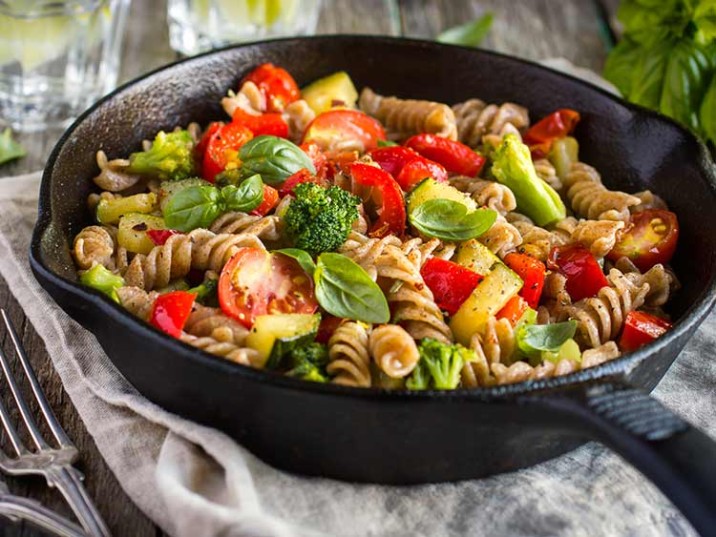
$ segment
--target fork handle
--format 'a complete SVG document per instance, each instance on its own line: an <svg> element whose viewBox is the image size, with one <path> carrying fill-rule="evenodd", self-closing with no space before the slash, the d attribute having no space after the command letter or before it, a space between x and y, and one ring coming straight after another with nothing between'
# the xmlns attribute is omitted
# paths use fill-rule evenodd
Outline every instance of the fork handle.
<svg viewBox="0 0 716 537"><path fill-rule="evenodd" d="M12 521L16 521L20 519L28 521L39 528L60 537L86 537L86 533L79 526L31 499L19 497L7 494L0 494L0 516L4 516Z"/></svg>
<svg viewBox="0 0 716 537"><path fill-rule="evenodd" d="M82 482L83 475L75 468L71 466L64 466L52 470L46 476L49 485L57 488L64 497L88 535L92 537L111 537L111 534L104 521L88 494Z"/></svg>

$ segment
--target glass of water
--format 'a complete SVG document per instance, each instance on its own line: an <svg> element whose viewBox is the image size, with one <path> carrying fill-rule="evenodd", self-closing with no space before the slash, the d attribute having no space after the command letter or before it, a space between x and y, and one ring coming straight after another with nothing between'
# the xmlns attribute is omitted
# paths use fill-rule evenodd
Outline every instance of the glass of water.
<svg viewBox="0 0 716 537"><path fill-rule="evenodd" d="M95 101L115 87L119 69L119 56L124 27L130 0L0 0L0 123L5 123L20 131L29 132L67 125Z"/></svg>
<svg viewBox="0 0 716 537"><path fill-rule="evenodd" d="M168 0L168 18L171 47L178 52L188 56L236 42L249 41L273 37L311 34L315 31L319 15L321 0Z"/></svg>

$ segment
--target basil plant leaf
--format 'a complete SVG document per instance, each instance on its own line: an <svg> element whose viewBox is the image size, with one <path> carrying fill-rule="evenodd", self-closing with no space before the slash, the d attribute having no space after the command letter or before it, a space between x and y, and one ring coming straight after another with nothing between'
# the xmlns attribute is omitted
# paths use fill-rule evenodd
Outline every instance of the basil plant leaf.
<svg viewBox="0 0 716 537"><path fill-rule="evenodd" d="M702 102L699 113L699 117L702 130L707 140L716 145L716 73L712 78L710 85Z"/></svg>
<svg viewBox="0 0 716 537"><path fill-rule="evenodd" d="M313 276L316 269L316 265L310 255L306 251L296 248L287 248L276 250L275 253L279 253L289 257L297 261L301 268L309 275Z"/></svg>
<svg viewBox="0 0 716 537"><path fill-rule="evenodd" d="M170 198L163 211L164 220L168 228L186 232L199 228L207 228L222 214L222 210L219 190L213 186L192 186L179 191Z"/></svg>
<svg viewBox="0 0 716 537"><path fill-rule="evenodd" d="M486 232L494 223L497 217L497 213L490 209L479 209L469 212L466 206L454 200L442 199L431 199L421 204L410 213L409 217L410 223L424 235L448 241L457 242L465 241L479 236Z"/></svg>
<svg viewBox="0 0 716 537"><path fill-rule="evenodd" d="M238 187L231 185L223 187L220 192L223 203L226 209L232 211L248 212L259 206L263 200L264 192L264 185L260 175L256 174L242 181Z"/></svg>
<svg viewBox="0 0 716 537"><path fill-rule="evenodd" d="M493 23L493 13L487 12L482 16L468 23L447 29L437 36L436 41L443 43L475 47L481 43L488 33Z"/></svg>
<svg viewBox="0 0 716 537"><path fill-rule="evenodd" d="M638 44L625 37L610 52L606 61L603 73L604 77L615 86L625 98L630 98L632 87L632 82L634 77L635 67L641 59L642 49Z"/></svg>
<svg viewBox="0 0 716 537"><path fill-rule="evenodd" d="M0 135L0 164L25 156L26 152L22 146L12 138L12 133L10 128L8 126Z"/></svg>
<svg viewBox="0 0 716 537"><path fill-rule="evenodd" d="M317 173L312 161L300 147L285 139L273 136L263 135L252 139L239 150L239 157L242 162L240 170L241 176L247 178L255 174L259 174L265 183L272 185L279 185L287 178L305 167L312 174Z"/></svg>
<svg viewBox="0 0 716 537"><path fill-rule="evenodd" d="M566 322L540 325L541 324L527 325L523 325L517 332L517 345L521 352L528 356L535 356L544 351L551 352L557 352L566 341L574 336L577 326L577 321L571 320Z"/></svg>
<svg viewBox="0 0 716 537"><path fill-rule="evenodd" d="M631 88L628 97L630 101L658 111L668 59L673 46L673 40L667 40L648 47L641 47L639 57L632 66L633 72L631 80Z"/></svg>
<svg viewBox="0 0 716 537"><path fill-rule="evenodd" d="M323 253L318 258L317 266L314 275L316 297L321 307L334 316L370 323L387 323L390 319L390 312L386 298L379 286L371 279L364 269L350 259L340 254L332 253Z"/></svg>

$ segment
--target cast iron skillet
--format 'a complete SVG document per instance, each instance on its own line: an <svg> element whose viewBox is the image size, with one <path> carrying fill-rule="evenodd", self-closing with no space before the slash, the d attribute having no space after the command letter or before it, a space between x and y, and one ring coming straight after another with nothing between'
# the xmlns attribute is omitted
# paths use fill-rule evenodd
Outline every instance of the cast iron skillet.
<svg viewBox="0 0 716 537"><path fill-rule="evenodd" d="M590 85L527 62L489 52L418 41L382 37L336 36L281 40L234 47L179 62L131 82L90 108L64 135L52 153L43 177L38 221L31 246L31 265L39 282L66 311L94 333L116 366L142 394L170 411L223 430L272 465L297 473L363 482L410 484L468 479L530 466L573 449L588 439L596 439L615 449L657 484L704 535L716 526L716 444L648 396L713 305L716 285L716 190L714 169L705 149L692 135L664 117L625 103ZM596 165L608 186L632 192L649 187L665 198L679 217L682 235L673 265L684 286L669 307L676 321L673 331L645 348L599 367L555 379L470 391L412 393L356 389L309 383L237 365L182 344L140 322L103 296L78 284L70 253L72 236L91 221L84 201L93 188L90 178L96 174L95 151L103 148L111 158L128 154L160 129L223 118L218 100L255 65L270 61L287 68L301 84L338 70L347 70L359 88L367 85L384 94L432 99L452 103L476 96L490 102L513 101L527 106L535 119L561 107L577 109L583 118L576 131L583 161Z"/></svg>

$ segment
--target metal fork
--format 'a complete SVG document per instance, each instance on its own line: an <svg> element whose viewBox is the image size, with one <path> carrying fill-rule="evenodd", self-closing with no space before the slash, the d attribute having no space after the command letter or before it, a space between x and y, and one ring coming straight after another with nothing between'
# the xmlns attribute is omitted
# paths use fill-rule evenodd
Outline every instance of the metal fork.
<svg viewBox="0 0 716 537"><path fill-rule="evenodd" d="M11 422L8 411L0 398L0 421L17 456L11 457L0 450L0 470L10 475L24 475L33 474L45 476L49 486L57 488L62 494L87 533L94 537L110 537L110 532L82 484L83 475L71 465L78 459L78 452L60 425L49 405L33 371L17 334L4 309L0 308L0 313L16 353L29 382L36 401L59 447L50 446L42 436L12 374L8 360L0 347L0 362L6 381L36 449L32 451L23 444L16 429Z"/></svg>

